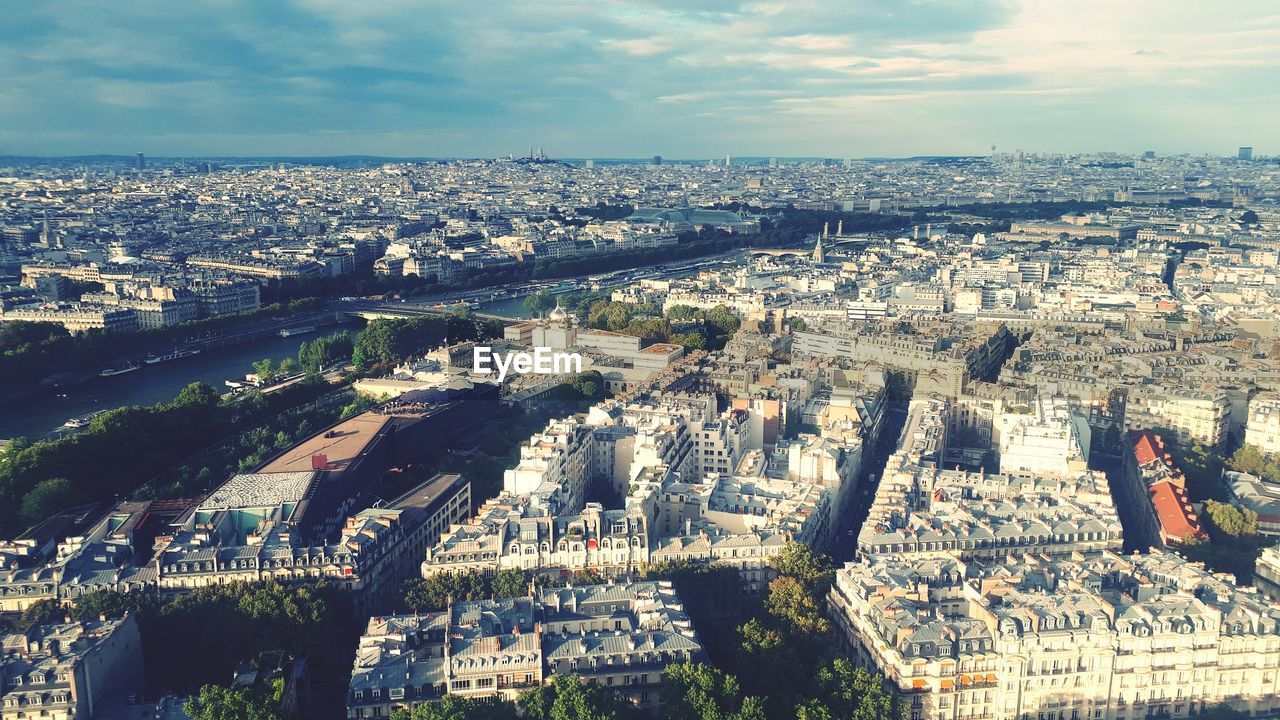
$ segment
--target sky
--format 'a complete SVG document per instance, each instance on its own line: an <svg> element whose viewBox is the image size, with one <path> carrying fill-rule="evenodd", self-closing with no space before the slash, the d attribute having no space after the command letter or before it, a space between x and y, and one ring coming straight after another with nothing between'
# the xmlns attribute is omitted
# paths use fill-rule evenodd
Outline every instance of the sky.
<svg viewBox="0 0 1280 720"><path fill-rule="evenodd" d="M0 155L132 154L140 151L152 156L369 155L432 157L489 157L526 154L531 144L552 157L847 157L983 154L991 149L1036 152L1133 152L1233 154L1238 145L1252 145L1261 154L1280 154L1280 3L1270 0L758 0L742 3L702 0L593 0L577 1L436 0L44 0L7 3L0 26Z"/></svg>

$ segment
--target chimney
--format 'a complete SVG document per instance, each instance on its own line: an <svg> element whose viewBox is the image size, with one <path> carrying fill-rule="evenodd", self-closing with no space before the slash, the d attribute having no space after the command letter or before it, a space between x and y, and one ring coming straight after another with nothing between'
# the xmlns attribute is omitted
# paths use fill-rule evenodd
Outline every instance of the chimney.
<svg viewBox="0 0 1280 720"><path fill-rule="evenodd" d="M316 471L321 471L328 470L328 464L327 455L323 454L316 454L311 457L312 463L312 469Z"/></svg>

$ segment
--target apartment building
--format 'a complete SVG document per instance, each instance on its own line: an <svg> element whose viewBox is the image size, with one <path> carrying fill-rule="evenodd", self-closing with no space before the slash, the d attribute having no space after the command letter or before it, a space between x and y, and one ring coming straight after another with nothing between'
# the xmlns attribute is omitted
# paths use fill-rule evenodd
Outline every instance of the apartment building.
<svg viewBox="0 0 1280 720"><path fill-rule="evenodd" d="M4 720L24 720L34 718L48 718L52 720L92 720L103 697L110 693L122 695L142 690L144 682L141 641L135 616L127 615L123 619L74 622L33 626L24 632L7 634L3 638L4 655L0 662L4 683L0 691L0 717Z"/></svg>
<svg viewBox="0 0 1280 720"><path fill-rule="evenodd" d="M1224 578L1213 575L1175 555L1156 552L1124 558L1111 552L1054 560L1029 557L993 565L947 557L870 556L839 571L828 600L833 624L855 662L885 674L890 687L903 700L914 720L985 718L997 720L1130 720L1155 717L1188 718L1222 703L1247 713L1266 715L1280 709L1279 685L1280 609Z"/></svg>
<svg viewBox="0 0 1280 720"><path fill-rule="evenodd" d="M517 598L454 602L444 612L371 618L359 645L347 696L347 717L352 720L388 716L396 709L410 709L446 696L516 698L524 690L548 682L556 674L571 675L616 690L641 710L658 711L662 672L667 664L704 660L704 651L678 597L668 581L539 589Z"/></svg>

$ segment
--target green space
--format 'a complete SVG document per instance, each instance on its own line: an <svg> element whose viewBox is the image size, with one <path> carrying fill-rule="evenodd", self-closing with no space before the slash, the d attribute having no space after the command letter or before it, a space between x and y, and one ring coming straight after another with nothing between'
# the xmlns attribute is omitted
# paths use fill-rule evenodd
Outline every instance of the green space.
<svg viewBox="0 0 1280 720"><path fill-rule="evenodd" d="M1204 511L1199 518L1210 539L1206 541L1191 541L1181 547L1180 552L1190 560L1201 562L1211 571L1232 573L1242 585L1252 582L1256 561L1262 550L1275 544L1275 539L1259 534L1256 511L1231 502L1223 477L1224 470L1250 473L1274 481L1280 481L1280 463L1275 458L1264 455L1252 446L1244 445L1229 455L1195 442L1180 442L1172 430L1157 430L1166 443L1174 462L1181 470L1187 481L1187 493L1192 502L1204 502Z"/></svg>
<svg viewBox="0 0 1280 720"><path fill-rule="evenodd" d="M639 580L671 579L713 664L676 664L664 672L662 717L680 720L832 720L839 718L902 720L906 709L884 688L884 677L853 667L837 643L822 609L835 574L830 559L801 544L792 544L769 562L777 576L761 596L749 591L736 569L689 563L667 563L648 566L638 573ZM606 689L584 686L570 678L556 679L551 688L528 690L516 704L455 702L403 716L415 720L442 718L474 719L510 716L518 707L523 716L547 718L595 718L601 720L628 717ZM405 608L418 612L438 611L447 606L448 600L525 596L532 584L549 583L532 572L507 570L488 577L481 574L439 576L410 583L405 592ZM563 713L556 712L554 697L571 690L574 710L561 703ZM570 584L598 581L589 575L570 577ZM592 700L580 699L580 691Z"/></svg>

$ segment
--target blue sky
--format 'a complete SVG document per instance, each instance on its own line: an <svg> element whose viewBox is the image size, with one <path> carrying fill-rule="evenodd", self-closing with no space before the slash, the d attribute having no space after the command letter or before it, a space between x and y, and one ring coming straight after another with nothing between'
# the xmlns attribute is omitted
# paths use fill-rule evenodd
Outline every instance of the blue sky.
<svg viewBox="0 0 1280 720"><path fill-rule="evenodd" d="M725 155L848 156L984 153L993 144L1007 150L1233 153L1236 145L1253 144L1259 153L1280 153L1280 5L1273 0L837 0L763 0L741 3L688 0L550 2L490 0L166 0L45 0L7 5L0 33L0 154L301 155L358 154L495 157L541 145L552 157L708 157Z"/></svg>

